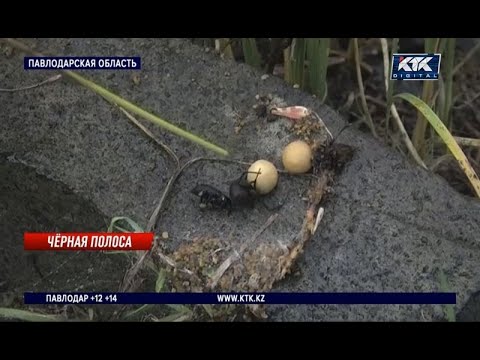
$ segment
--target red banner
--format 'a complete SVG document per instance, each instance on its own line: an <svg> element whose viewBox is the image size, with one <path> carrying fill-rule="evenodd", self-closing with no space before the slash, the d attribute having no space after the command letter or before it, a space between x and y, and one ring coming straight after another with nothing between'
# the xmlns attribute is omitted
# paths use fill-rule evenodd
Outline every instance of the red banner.
<svg viewBox="0 0 480 360"><path fill-rule="evenodd" d="M66 250L105 251L118 250L122 251L143 250L150 250L153 242L153 233L24 233L24 250L51 250L55 251Z"/></svg>

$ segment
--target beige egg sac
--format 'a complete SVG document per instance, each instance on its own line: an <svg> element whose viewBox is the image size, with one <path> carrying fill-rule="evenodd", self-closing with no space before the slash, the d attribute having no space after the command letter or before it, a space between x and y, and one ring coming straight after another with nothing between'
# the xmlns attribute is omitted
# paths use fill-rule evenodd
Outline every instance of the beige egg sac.
<svg viewBox="0 0 480 360"><path fill-rule="evenodd" d="M312 164L312 151L310 146L304 141L299 140L289 143L285 148L282 155L282 160L284 168L290 173L295 174L299 174L308 172L311 168Z"/></svg>
<svg viewBox="0 0 480 360"><path fill-rule="evenodd" d="M267 194L273 190L276 186L278 182L278 172L275 166L270 162L266 160L258 160L252 164L248 170L247 179L251 184L257 178L256 182L255 189L257 193L263 195Z"/></svg>

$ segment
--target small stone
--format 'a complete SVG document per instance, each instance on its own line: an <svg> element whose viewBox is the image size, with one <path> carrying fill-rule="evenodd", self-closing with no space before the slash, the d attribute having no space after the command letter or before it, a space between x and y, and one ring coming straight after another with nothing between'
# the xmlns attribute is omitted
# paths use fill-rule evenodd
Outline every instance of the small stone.
<svg viewBox="0 0 480 360"><path fill-rule="evenodd" d="M10 58L13 54L13 47L7 46L5 46L4 51L3 49L4 55L8 58Z"/></svg>
<svg viewBox="0 0 480 360"><path fill-rule="evenodd" d="M248 281L248 285L250 289L258 289L259 285L260 276L257 274L252 274L249 279Z"/></svg>
<svg viewBox="0 0 480 360"><path fill-rule="evenodd" d="M269 78L269 75L267 74L265 74L261 76L261 80L263 81Z"/></svg>
<svg viewBox="0 0 480 360"><path fill-rule="evenodd" d="M206 47L205 50L206 53L210 52L210 48L208 47Z"/></svg>
<svg viewBox="0 0 480 360"><path fill-rule="evenodd" d="M293 88L296 89L300 88L300 85L299 84L295 84L294 83Z"/></svg>
<svg viewBox="0 0 480 360"><path fill-rule="evenodd" d="M162 231L162 238L164 239L168 239L169 235L168 232L164 231L163 233Z"/></svg>
<svg viewBox="0 0 480 360"><path fill-rule="evenodd" d="M141 80L140 79L140 75L137 73L136 73L132 75L132 80L135 85L139 85Z"/></svg>
<svg viewBox="0 0 480 360"><path fill-rule="evenodd" d="M260 99L260 95L258 93L255 97L256 100L259 100Z"/></svg>

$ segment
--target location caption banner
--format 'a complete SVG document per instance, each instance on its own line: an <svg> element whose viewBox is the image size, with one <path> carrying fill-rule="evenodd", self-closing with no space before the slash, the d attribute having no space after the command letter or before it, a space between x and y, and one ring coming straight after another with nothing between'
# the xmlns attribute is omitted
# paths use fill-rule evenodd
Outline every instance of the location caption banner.
<svg viewBox="0 0 480 360"><path fill-rule="evenodd" d="M151 250L154 233L36 233L26 232L24 235L24 250L28 251L35 250L44 250L57 251L64 250L77 251L81 250L90 251L105 251L118 250L122 251L147 250Z"/></svg>
<svg viewBox="0 0 480 360"><path fill-rule="evenodd" d="M112 56L104 57L84 56L80 57L70 56L24 56L24 70L141 70L141 58L136 56L132 57L126 57Z"/></svg>
<svg viewBox="0 0 480 360"><path fill-rule="evenodd" d="M450 293L112 293L74 292L39 293L25 292L24 297L25 304L143 304L438 304L442 305L449 304L456 304L456 293Z"/></svg>

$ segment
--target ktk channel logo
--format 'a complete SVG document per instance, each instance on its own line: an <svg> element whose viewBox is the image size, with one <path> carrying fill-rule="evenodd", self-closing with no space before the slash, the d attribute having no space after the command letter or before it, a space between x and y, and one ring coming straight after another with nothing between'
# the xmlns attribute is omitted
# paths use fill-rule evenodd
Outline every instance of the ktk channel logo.
<svg viewBox="0 0 480 360"><path fill-rule="evenodd" d="M393 54L391 80L438 80L439 72L440 70L441 54Z"/></svg>

